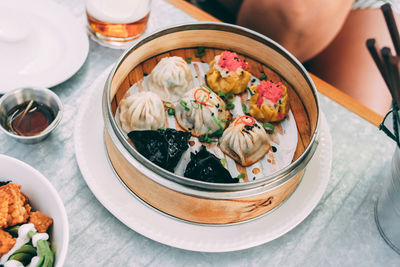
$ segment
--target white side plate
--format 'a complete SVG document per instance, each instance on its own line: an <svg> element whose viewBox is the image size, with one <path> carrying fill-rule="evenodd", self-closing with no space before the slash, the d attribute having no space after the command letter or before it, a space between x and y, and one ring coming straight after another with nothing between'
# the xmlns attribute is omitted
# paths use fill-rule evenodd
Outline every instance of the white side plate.
<svg viewBox="0 0 400 267"><path fill-rule="evenodd" d="M6 0L0 2L0 93L5 93L13 89L27 86L52 87L66 80L76 73L83 64L87 56L89 47L88 39L85 28L67 9L49 0Z"/></svg>

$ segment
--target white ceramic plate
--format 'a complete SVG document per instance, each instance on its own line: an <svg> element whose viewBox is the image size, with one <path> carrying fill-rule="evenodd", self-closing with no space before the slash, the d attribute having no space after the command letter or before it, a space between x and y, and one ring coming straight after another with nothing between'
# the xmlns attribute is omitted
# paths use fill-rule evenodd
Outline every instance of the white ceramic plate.
<svg viewBox="0 0 400 267"><path fill-rule="evenodd" d="M85 27L66 9L53 1L49 0L2 0L0 6L0 93L5 93L13 89L27 86L52 87L66 80L76 73L83 64L88 54L89 45Z"/></svg>
<svg viewBox="0 0 400 267"><path fill-rule="evenodd" d="M53 249L55 249L56 255L55 266L59 267L63 266L67 254L69 238L69 229L66 211L62 201L57 192L48 180L38 171L29 165L17 159L4 155L0 154L0 181L9 181L21 185L21 191L28 197L33 208L40 211L53 218L53 224L50 236Z"/></svg>
<svg viewBox="0 0 400 267"><path fill-rule="evenodd" d="M329 179L331 164L331 139L326 119L322 115L320 142L314 157L309 163L303 179L293 194L280 206L272 212L255 220L240 224L225 226L207 226L194 224L175 219L165 215L149 207L128 191L116 176L109 164L104 146L103 131L104 126L101 107L102 93L106 77L110 70L110 67L93 83L82 103L76 122L74 135L75 141L75 151L78 164L85 180L91 190L104 207L108 209L111 213L130 228L147 237L164 244L183 249L206 252L223 252L244 249L259 245L275 239L291 230L308 216L317 204L325 190Z"/></svg>

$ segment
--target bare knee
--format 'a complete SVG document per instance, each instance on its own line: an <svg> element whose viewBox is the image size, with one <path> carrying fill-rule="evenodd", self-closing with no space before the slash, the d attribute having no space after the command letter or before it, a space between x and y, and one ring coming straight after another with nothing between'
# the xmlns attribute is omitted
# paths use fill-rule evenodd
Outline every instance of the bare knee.
<svg viewBox="0 0 400 267"><path fill-rule="evenodd" d="M279 0L260 1L254 0L244 0L241 6L238 17L238 24L251 28L270 37L280 43L301 60L305 60L314 56L327 46L340 29L351 7L352 0L325 1L317 0L287 0L283 1Z"/></svg>

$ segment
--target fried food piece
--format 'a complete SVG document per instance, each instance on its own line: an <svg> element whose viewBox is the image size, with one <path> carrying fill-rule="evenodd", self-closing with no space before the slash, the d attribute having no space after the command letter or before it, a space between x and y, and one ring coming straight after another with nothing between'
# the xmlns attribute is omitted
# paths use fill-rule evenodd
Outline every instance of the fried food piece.
<svg viewBox="0 0 400 267"><path fill-rule="evenodd" d="M0 186L0 229L3 228L5 228L7 225L8 207L9 201L8 193L7 195L6 192L2 191Z"/></svg>
<svg viewBox="0 0 400 267"><path fill-rule="evenodd" d="M20 192L21 185L10 183L0 187L0 228L10 227L11 226L27 222L29 215L31 207L28 203L28 198Z"/></svg>
<svg viewBox="0 0 400 267"><path fill-rule="evenodd" d="M12 237L9 233L0 229L0 257L5 254L15 245L16 241L16 239Z"/></svg>
<svg viewBox="0 0 400 267"><path fill-rule="evenodd" d="M53 222L53 219L50 217L44 214L39 211L35 211L37 212L32 212L30 215L29 222L33 224L38 232L41 233L46 233L48 228L50 227Z"/></svg>

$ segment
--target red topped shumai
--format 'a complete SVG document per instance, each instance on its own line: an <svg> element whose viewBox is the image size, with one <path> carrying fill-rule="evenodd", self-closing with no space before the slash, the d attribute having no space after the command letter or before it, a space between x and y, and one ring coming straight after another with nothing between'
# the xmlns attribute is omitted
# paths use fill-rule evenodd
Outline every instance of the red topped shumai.
<svg viewBox="0 0 400 267"><path fill-rule="evenodd" d="M287 89L285 85L280 82L266 81L262 80L259 85L252 86L251 90L256 93L250 98L250 108L249 113L254 117L264 122L275 122L279 121L283 119L287 116L289 109Z"/></svg>
<svg viewBox="0 0 400 267"><path fill-rule="evenodd" d="M213 59L210 63L211 68L207 71L206 76L206 80L208 85L214 92L219 93L228 93L239 94L243 92L246 88L251 78L251 74L247 71L251 68L244 60L239 57L235 52L225 51Z"/></svg>
<svg viewBox="0 0 400 267"><path fill-rule="evenodd" d="M225 51L220 55L218 62L217 61L218 66L223 69L225 68L231 72L237 72L238 68L240 70L239 68L242 68L242 70L248 70L251 68L250 67L244 60L239 58L237 54L235 52Z"/></svg>

